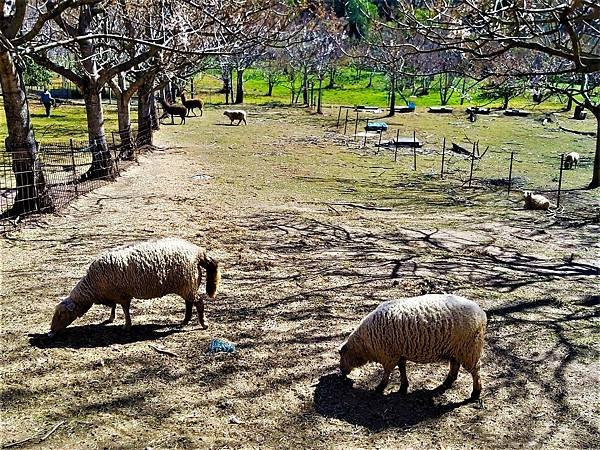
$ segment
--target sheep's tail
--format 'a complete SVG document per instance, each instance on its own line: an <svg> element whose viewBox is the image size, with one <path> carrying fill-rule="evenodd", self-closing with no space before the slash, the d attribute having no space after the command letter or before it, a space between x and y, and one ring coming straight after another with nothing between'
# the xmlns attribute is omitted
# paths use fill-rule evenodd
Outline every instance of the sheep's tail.
<svg viewBox="0 0 600 450"><path fill-rule="evenodd" d="M211 257L205 254L204 256L199 258L199 265L203 267L206 271L206 293L210 298L214 298L216 294L218 287L220 283L221 276L218 261Z"/></svg>

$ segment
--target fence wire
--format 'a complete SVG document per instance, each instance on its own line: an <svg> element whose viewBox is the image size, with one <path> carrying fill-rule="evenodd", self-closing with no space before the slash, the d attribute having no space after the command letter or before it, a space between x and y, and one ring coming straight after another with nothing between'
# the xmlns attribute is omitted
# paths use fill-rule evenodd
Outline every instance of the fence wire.
<svg viewBox="0 0 600 450"><path fill-rule="evenodd" d="M28 155L24 157L0 147L0 232L4 232L13 227L26 209L27 214L54 211L64 207L79 196L88 193L120 175L120 172L135 162L139 153L145 148L136 146L138 135L147 136L152 130L135 130L130 133L131 138L123 142L119 133L111 133L106 140L106 148L100 143L78 142L73 140L58 143L38 144L35 161ZM92 166L94 156L101 162ZM110 157L101 157L102 152L108 152Z"/></svg>

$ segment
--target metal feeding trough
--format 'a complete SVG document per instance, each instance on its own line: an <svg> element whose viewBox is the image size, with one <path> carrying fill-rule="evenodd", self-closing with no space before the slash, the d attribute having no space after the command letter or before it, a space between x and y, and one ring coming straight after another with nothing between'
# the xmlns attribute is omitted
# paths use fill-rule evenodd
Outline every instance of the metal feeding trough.
<svg viewBox="0 0 600 450"><path fill-rule="evenodd" d="M531 114L529 111L517 109L508 109L504 111L504 115L507 116L512 116L525 117L530 115Z"/></svg>
<svg viewBox="0 0 600 450"><path fill-rule="evenodd" d="M381 109L380 108L376 106L359 105L355 106L355 111L357 111L369 113L380 113Z"/></svg>
<svg viewBox="0 0 600 450"><path fill-rule="evenodd" d="M396 113L403 113L414 112L416 108L416 104L413 102L409 102L407 106L397 107L393 108Z"/></svg>
<svg viewBox="0 0 600 450"><path fill-rule="evenodd" d="M373 131L380 132L387 131L388 127L387 123L383 122L368 122L366 126L365 127L365 131Z"/></svg>
<svg viewBox="0 0 600 450"><path fill-rule="evenodd" d="M433 113L452 113L454 108L442 106L440 107L429 107L428 112Z"/></svg>
<svg viewBox="0 0 600 450"><path fill-rule="evenodd" d="M472 113L477 114L486 115L490 114L490 108L480 107L474 106L476 107L468 107L466 110L467 113Z"/></svg>
<svg viewBox="0 0 600 450"><path fill-rule="evenodd" d="M396 139L392 139L385 142L381 142L380 147L393 147L418 148L422 147L422 143L417 139L406 137L399 137Z"/></svg>

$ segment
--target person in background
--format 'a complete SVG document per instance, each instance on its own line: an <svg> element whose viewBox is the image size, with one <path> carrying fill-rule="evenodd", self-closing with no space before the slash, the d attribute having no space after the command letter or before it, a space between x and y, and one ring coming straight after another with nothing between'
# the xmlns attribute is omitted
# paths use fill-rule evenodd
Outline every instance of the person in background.
<svg viewBox="0 0 600 450"><path fill-rule="evenodd" d="M46 110L46 117L50 116L51 107L55 104L55 100L52 96L47 88L46 88L40 97L41 102L43 103Z"/></svg>

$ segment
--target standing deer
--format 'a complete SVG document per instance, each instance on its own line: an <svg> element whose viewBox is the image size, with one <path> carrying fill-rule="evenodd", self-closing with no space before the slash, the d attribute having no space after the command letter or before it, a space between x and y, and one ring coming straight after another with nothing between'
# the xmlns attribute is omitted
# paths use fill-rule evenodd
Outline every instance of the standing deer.
<svg viewBox="0 0 600 450"><path fill-rule="evenodd" d="M194 111L195 108L199 108L201 117L203 114L203 101L199 99L186 99L185 95L183 92L180 97L183 104L187 109L187 116L189 117L190 112L194 114L194 116L197 116L195 112Z"/></svg>
<svg viewBox="0 0 600 450"><path fill-rule="evenodd" d="M185 106L176 104L170 104L166 101L160 97L156 99L161 105L164 111L163 115L159 118L159 122L170 114L172 121L171 123L174 124L174 116L180 116L181 120L180 124L185 124L185 120L187 112L187 108Z"/></svg>

